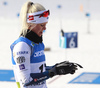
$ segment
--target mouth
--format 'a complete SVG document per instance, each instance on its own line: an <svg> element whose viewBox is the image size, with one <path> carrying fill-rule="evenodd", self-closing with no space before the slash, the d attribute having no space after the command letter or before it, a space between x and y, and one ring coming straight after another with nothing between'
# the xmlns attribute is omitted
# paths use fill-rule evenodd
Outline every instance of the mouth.
<svg viewBox="0 0 100 88"><path fill-rule="evenodd" d="M43 32L40 32L41 35Z"/></svg>
<svg viewBox="0 0 100 88"><path fill-rule="evenodd" d="M40 31L39 36L42 36L43 32L41 32Z"/></svg>

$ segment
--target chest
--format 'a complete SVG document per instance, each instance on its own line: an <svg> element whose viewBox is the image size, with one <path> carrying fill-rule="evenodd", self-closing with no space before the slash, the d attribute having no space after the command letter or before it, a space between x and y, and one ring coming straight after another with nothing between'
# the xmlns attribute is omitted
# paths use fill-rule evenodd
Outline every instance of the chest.
<svg viewBox="0 0 100 88"><path fill-rule="evenodd" d="M34 47L32 47L32 54L30 59L30 63L39 63L45 61L44 46L43 44L37 44L39 45L34 45Z"/></svg>
<svg viewBox="0 0 100 88"><path fill-rule="evenodd" d="M45 59L44 48L43 44L38 44L40 45L35 45L32 49L32 54L30 59L31 67L31 71L34 73L40 73L45 71Z"/></svg>

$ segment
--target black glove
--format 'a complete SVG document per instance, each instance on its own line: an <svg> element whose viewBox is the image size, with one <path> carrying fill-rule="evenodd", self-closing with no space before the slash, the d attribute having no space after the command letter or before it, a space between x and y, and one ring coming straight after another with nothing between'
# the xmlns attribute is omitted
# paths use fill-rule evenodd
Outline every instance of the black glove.
<svg viewBox="0 0 100 88"><path fill-rule="evenodd" d="M73 74L74 74L77 69L78 69L77 66L81 67L79 68L84 68L82 66L76 63L73 63L66 61L59 63L55 65L52 69L49 70L49 74L51 78L52 77L55 75L61 75L70 74L68 73Z"/></svg>

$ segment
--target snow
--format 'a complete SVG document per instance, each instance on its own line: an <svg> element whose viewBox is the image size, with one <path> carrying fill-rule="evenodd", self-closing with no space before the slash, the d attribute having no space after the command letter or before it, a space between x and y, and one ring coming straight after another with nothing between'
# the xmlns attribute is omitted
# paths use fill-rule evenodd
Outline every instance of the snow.
<svg viewBox="0 0 100 88"><path fill-rule="evenodd" d="M80 64L85 68L81 69L79 68L74 75L71 75L57 76L48 80L47 81L48 88L89 88L100 88L100 85L96 84L68 84L69 80L70 81L79 75L83 72L100 72L100 61L100 24L100 16L99 18L100 13L98 12L99 14L96 13L91 15L89 26L91 27L89 29L90 33L88 33L88 27L87 29L88 23L88 18L84 16L84 13L79 13L81 12L75 13L73 12L74 14L75 15L70 14L72 13L72 11L70 13L67 8L67 11L63 17L62 15L62 29L66 32L78 32L78 48L67 49L63 49L59 47L59 33L61 28L60 27L60 20L58 14L57 15L54 11L60 12L56 9L52 9L55 8L53 7L59 4L60 2L54 1L54 4L51 9L51 15L49 21L49 22L47 25L47 29L43 36L44 40L45 46L50 48L51 50L52 51L47 51L45 52L47 65L53 65L56 63L66 60L73 62L75 62ZM20 31L19 19L15 17L16 18L11 19L11 17L2 17L1 15L0 20L0 46L0 69L12 69L11 61L11 57L10 46L13 41L18 38ZM17 88L16 83L14 82L0 82L0 88ZM48 6L49 1L48 3L46 0L44 4L41 0L40 1L38 0L36 1L39 2L43 4L49 8L50 8L50 5ZM96 8L93 3L94 3L93 0L90 0L92 4L89 6L93 7L92 6ZM93 12L91 8L91 13L97 12L93 9ZM98 8L98 3L97 5L98 0L94 0L97 1L95 2ZM65 4L65 3L62 2L60 3L64 5L65 8ZM78 2L80 0L77 0L79 6L80 3L82 2ZM64 10L65 10L63 7L62 11L64 14ZM82 3L84 4L86 0ZM73 8L71 8L69 9L73 10ZM74 3L71 4L74 5ZM67 4L68 6L66 7L70 6ZM68 11L68 15L67 13ZM68 0L67 1L68 3ZM52 1L51 2L52 4Z"/></svg>

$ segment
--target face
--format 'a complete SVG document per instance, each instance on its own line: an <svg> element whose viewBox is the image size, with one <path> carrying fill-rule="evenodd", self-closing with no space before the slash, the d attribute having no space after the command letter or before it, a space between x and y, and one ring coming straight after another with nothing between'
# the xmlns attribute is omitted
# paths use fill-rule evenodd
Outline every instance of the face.
<svg viewBox="0 0 100 88"><path fill-rule="evenodd" d="M34 32L40 37L42 36L44 30L46 30L46 26L47 22L45 23L37 24L33 29L31 25L32 30L31 28L31 30Z"/></svg>

